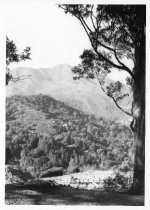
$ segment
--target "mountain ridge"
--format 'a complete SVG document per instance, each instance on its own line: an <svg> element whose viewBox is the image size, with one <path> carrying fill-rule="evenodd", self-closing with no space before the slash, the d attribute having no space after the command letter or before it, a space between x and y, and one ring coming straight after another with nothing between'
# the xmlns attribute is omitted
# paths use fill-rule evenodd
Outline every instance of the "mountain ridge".
<svg viewBox="0 0 150 210"><path fill-rule="evenodd" d="M71 70L72 66L65 64L61 64L51 68L39 68L37 69L20 67L22 68L15 68L12 72L14 76L18 71L20 75L32 75L25 80L19 83L12 83L7 87L6 94L7 96L16 95L29 95L46 94L51 96L58 100L63 102L86 113L95 115L95 116L99 117L112 118L117 120L120 119L124 119L124 121L128 121L128 117L115 106L113 101L102 91L96 80L94 82L90 82L84 79L78 80L73 80L74 75ZM110 83L112 80L107 77L107 83Z"/></svg>

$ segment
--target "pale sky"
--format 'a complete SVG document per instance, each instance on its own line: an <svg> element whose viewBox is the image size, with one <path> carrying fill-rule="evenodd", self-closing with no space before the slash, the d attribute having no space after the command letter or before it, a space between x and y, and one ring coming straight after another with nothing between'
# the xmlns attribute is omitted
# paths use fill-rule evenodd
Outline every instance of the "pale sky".
<svg viewBox="0 0 150 210"><path fill-rule="evenodd" d="M58 8L59 7L52 2L47 0L42 1L42 0L19 1L17 0L10 1L6 0L6 18L6 35L15 42L20 52L27 46L31 46L31 56L32 60L18 63L14 63L11 67L24 67L41 68L45 68L52 67L59 64L69 64L72 66L77 65L81 62L79 57L84 49L91 48L90 42L83 28L77 19L73 17L69 14L64 14L63 10ZM123 82L125 77L129 75L125 72L119 73L114 71L111 75L111 78L115 80L119 79Z"/></svg>
<svg viewBox="0 0 150 210"><path fill-rule="evenodd" d="M63 11L56 6L54 3L50 3L50 1L33 1L13 1L13 3L10 2L7 6L6 31L6 33L10 39L13 39L17 46L21 50L27 46L31 46L31 61L19 63L14 66L26 66L35 68L46 67L51 67L60 64L66 63L72 65L77 65L80 61L79 56L82 52L84 48L90 48L90 43L82 27L77 20L69 15L65 15Z"/></svg>

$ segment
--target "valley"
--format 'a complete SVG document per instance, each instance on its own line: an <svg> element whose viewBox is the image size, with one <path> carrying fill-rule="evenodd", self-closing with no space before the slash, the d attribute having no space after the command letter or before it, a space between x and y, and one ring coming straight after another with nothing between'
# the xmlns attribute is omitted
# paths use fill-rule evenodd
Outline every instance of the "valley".
<svg viewBox="0 0 150 210"><path fill-rule="evenodd" d="M117 109L111 100L100 88L96 82L92 83L83 79L82 81L76 81L72 79L73 75L71 71L71 67L67 65L60 65L52 69L34 69L22 68L14 70L19 72L23 75L32 74L32 76L20 83L11 84L7 87L6 110L6 164L12 168L12 171L18 170L17 174L24 173L22 180L13 173L6 173L8 184L19 183L27 183L26 177L30 177L31 183L37 180L44 182L49 181L61 186L68 186L74 188L88 190L114 191L124 192L128 190L131 185L133 173L134 158L134 150L133 135L129 127L130 118ZM131 102L130 98L124 100L124 104L129 110ZM58 169L63 176L54 175ZM111 80L107 79L106 83L109 84ZM47 178L41 178L45 173ZM121 184L117 185L118 179ZM53 174L49 175L53 170ZM125 174L129 174L128 178Z"/></svg>
<svg viewBox="0 0 150 210"><path fill-rule="evenodd" d="M10 162L13 164L17 164L28 172L34 177L38 177L49 168L56 167L63 167L64 173L73 172L77 168L81 171L92 169L96 169L107 170L111 168L122 168L122 170L132 170L134 160L133 157L134 151L133 136L129 127L119 123L102 118L97 118L93 115L88 115L78 110L68 106L61 102L49 96L43 95L35 95L31 96L14 96L7 98L6 103L6 146L9 150L8 157L6 155L6 162Z"/></svg>

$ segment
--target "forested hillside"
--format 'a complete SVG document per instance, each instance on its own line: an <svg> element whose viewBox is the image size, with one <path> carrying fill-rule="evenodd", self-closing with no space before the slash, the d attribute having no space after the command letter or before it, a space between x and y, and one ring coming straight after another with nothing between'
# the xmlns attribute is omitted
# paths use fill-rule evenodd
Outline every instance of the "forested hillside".
<svg viewBox="0 0 150 210"><path fill-rule="evenodd" d="M90 116L83 113L60 102L49 96L39 94L41 95L25 96L13 96L6 99L6 138L7 156L7 162L17 165L26 170L34 177L38 177L46 170L53 167L63 167L64 172L73 172L77 170L99 169L104 170L112 168L119 168L125 171L132 170L134 153L133 137L129 127L101 118L96 119L93 115Z"/></svg>

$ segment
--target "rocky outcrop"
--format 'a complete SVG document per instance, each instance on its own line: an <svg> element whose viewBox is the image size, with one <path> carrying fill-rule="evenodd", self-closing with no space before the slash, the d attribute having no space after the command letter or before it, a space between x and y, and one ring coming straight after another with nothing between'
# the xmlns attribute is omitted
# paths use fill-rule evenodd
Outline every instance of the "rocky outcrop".
<svg viewBox="0 0 150 210"><path fill-rule="evenodd" d="M14 166L6 165L5 170L5 184L21 183L27 182L29 180L33 179L33 178L30 174L23 171Z"/></svg>
<svg viewBox="0 0 150 210"><path fill-rule="evenodd" d="M47 180L37 179L33 178L30 174L21 170L14 166L6 165L5 170L5 188L6 190L11 189L23 189L40 190L49 190L52 188L57 188L62 187L62 185L57 183L53 180Z"/></svg>
<svg viewBox="0 0 150 210"><path fill-rule="evenodd" d="M41 174L40 178L50 177L61 176L63 175L63 168L61 167L54 167L45 171Z"/></svg>

